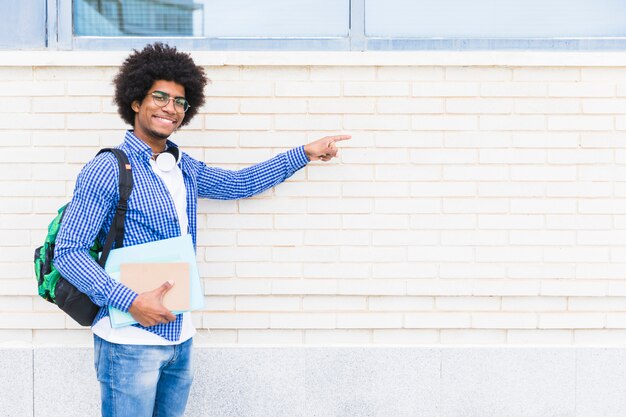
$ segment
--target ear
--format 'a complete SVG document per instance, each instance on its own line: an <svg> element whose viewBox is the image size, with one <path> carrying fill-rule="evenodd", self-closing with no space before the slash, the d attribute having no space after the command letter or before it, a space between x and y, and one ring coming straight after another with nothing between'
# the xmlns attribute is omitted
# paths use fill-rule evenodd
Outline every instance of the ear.
<svg viewBox="0 0 626 417"><path fill-rule="evenodd" d="M131 108L137 113L139 112L140 107L140 103L136 100L134 100L131 104Z"/></svg>

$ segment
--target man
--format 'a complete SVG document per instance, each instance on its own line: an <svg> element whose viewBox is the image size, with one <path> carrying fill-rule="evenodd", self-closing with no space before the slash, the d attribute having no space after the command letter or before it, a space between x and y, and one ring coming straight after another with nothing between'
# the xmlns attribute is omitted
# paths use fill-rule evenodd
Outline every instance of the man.
<svg viewBox="0 0 626 417"><path fill-rule="evenodd" d="M327 137L288 151L257 165L238 171L231 171L207 166L182 152L168 138L180 127L190 122L204 102L204 88L207 82L203 69L195 64L190 56L166 45L155 43L131 54L122 65L115 79L115 101L122 119L134 128L126 133L121 148L127 155L131 165L134 184L125 221L124 247L173 237L189 233L196 243L196 220L197 198L234 199L255 195L283 181L312 160L328 161L338 154L335 142L348 139L348 135ZM95 365L101 390L103 416L149 416L170 417L183 415L192 379L191 359L192 337L195 332L189 313L174 315L162 305L161 299L173 284L166 282L155 290L139 294L112 279L89 255L89 248L96 237L103 241L111 224L119 197L118 182L119 170L115 156L105 152L90 161L78 176L73 198L65 212L61 229L57 237L54 264L64 277L102 307L93 324ZM108 306L129 312L139 324L112 329L108 315Z"/></svg>

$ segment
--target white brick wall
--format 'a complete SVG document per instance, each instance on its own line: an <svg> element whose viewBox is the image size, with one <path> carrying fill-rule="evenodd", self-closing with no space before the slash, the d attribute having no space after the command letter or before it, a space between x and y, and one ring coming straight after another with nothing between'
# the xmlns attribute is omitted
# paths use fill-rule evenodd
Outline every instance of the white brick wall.
<svg viewBox="0 0 626 417"><path fill-rule="evenodd" d="M204 344L449 344L576 345L626 343L626 134L626 67L596 67L591 57L587 65L561 66L398 64L375 64L205 65L212 82L207 88L208 101L201 114L175 138L185 151L214 165L235 168L261 161L276 153L324 135L345 132L354 136L342 145L339 161L312 164L283 184L255 198L238 202L202 201L198 209L198 258L206 296L206 310L193 314ZM37 297L32 269L32 250L39 245L54 211L70 197L77 171L101 147L117 144L124 128L111 104L113 65L105 67L85 65L0 67L0 95L13 98L0 103L0 318L0 343L52 344L89 344L89 334Z"/></svg>

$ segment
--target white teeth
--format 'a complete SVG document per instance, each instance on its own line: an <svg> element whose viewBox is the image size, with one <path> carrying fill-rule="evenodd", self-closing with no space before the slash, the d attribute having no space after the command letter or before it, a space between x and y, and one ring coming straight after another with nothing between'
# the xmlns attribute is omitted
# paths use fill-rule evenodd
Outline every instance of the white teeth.
<svg viewBox="0 0 626 417"><path fill-rule="evenodd" d="M165 122L172 123L173 125L174 121L167 119L159 117L155 117Z"/></svg>

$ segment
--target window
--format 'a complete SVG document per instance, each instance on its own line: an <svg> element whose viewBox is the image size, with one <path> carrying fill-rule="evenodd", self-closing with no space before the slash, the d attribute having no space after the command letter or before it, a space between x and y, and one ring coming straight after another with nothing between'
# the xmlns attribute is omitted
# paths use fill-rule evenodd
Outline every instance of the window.
<svg viewBox="0 0 626 417"><path fill-rule="evenodd" d="M0 30L0 47L7 49L70 49L79 50L126 49L161 40L189 50L448 50L491 49L626 50L626 2L621 0L334 0L24 0L19 2L5 2L10 16Z"/></svg>

